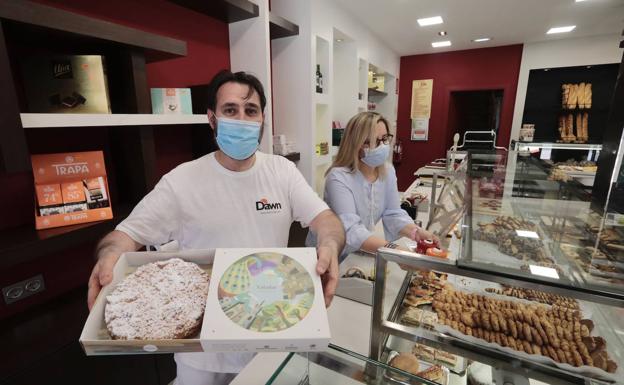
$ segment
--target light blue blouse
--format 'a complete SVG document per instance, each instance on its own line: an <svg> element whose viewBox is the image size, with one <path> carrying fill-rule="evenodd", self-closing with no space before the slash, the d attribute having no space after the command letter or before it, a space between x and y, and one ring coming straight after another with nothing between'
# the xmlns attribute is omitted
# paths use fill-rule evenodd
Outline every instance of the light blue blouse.
<svg viewBox="0 0 624 385"><path fill-rule="evenodd" d="M364 241L373 234L376 223L381 219L384 227L385 239L394 241L400 237L399 233L406 225L413 223L413 219L400 207L400 199L397 187L396 173L392 165L386 165L386 173L383 178L379 178L373 183L369 182L359 170L351 171L345 167L334 167L326 177L324 195L324 199L330 207L338 216L342 222L346 233L346 245L340 257L341 262L350 253L360 249ZM306 246L316 246L316 234L309 232L306 242Z"/></svg>

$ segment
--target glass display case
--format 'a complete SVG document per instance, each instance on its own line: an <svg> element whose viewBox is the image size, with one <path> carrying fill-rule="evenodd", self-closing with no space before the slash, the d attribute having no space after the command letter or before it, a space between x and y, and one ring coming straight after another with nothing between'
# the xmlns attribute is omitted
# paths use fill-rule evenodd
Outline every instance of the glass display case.
<svg viewBox="0 0 624 385"><path fill-rule="evenodd" d="M367 384L371 385L386 384L403 385L418 384L435 385L440 383L447 384L459 384L450 379L447 371L440 371L440 376L436 378L439 382L416 376L410 372L404 371L334 345L330 344L327 352L315 353L289 353L281 364L268 380L265 385L294 385L325 384L346 385ZM421 363L423 371L433 372L430 368L434 366Z"/></svg>
<svg viewBox="0 0 624 385"><path fill-rule="evenodd" d="M495 150L486 152L469 152L467 172L454 175L456 186L463 177L465 208L460 224L461 231L456 260L441 259L420 254L383 248L377 254L370 348L371 359L386 363L393 351L421 352L427 347L454 357L436 362L460 376L470 360L493 367L491 378L516 384L528 383L537 380L552 384L589 383L624 383L624 299L624 222L620 214L607 203L605 212L592 211L584 186L574 182L549 180L534 159L520 159L514 149L508 154ZM389 301L384 294L386 284L383 272L391 261L409 271L394 301ZM614 172L613 192L617 189L621 165ZM527 194L526 186L532 181L537 193Z"/></svg>

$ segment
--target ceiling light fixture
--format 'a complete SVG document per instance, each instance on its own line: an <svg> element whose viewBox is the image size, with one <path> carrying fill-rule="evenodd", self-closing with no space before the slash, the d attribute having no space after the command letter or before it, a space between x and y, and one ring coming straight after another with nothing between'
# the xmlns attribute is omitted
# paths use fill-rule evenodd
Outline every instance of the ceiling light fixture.
<svg viewBox="0 0 624 385"><path fill-rule="evenodd" d="M438 35L441 36L446 36L447 34L447 32L445 31L442 31L438 32Z"/></svg>
<svg viewBox="0 0 624 385"><path fill-rule="evenodd" d="M485 37L481 38L477 38L472 40L474 42L484 42L489 41L492 39L489 37Z"/></svg>
<svg viewBox="0 0 624 385"><path fill-rule="evenodd" d="M438 42L433 42L431 43L433 48L435 48L451 46L451 41L440 41Z"/></svg>
<svg viewBox="0 0 624 385"><path fill-rule="evenodd" d="M338 42L342 42L344 40L340 38L338 38L334 41Z"/></svg>
<svg viewBox="0 0 624 385"><path fill-rule="evenodd" d="M422 27L424 26L428 26L432 25L441 24L443 23L443 20L441 16L436 16L432 17L417 19L418 24Z"/></svg>
<svg viewBox="0 0 624 385"><path fill-rule="evenodd" d="M585 0L575 0L575 2L583 2L587 0Z"/></svg>
<svg viewBox="0 0 624 385"><path fill-rule="evenodd" d="M576 28L576 26L572 25L574 26L568 26L556 27L550 28L547 32L547 34L551 34L564 33L570 32Z"/></svg>

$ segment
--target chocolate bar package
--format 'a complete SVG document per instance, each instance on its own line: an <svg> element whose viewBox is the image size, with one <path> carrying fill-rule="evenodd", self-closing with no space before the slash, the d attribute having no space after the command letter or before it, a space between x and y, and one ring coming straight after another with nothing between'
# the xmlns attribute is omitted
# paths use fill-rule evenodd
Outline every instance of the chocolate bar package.
<svg viewBox="0 0 624 385"><path fill-rule="evenodd" d="M22 74L29 113L110 113L110 106L104 57L97 55L51 55L47 56L26 56L22 62Z"/></svg>

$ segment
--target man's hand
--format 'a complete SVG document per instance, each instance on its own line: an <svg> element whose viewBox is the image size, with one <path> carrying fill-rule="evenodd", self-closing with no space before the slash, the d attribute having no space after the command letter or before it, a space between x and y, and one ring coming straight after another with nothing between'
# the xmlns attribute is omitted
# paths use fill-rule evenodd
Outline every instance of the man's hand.
<svg viewBox="0 0 624 385"><path fill-rule="evenodd" d="M325 303L327 308L331 304L338 282L339 269L338 264L338 256L341 253L345 243L345 233L341 220L329 209L320 213L310 222L310 230L317 234L317 252L318 258L317 267L317 271L321 276L324 292Z"/></svg>
<svg viewBox="0 0 624 385"><path fill-rule="evenodd" d="M97 261L92 271L88 284L88 294L87 303L90 311L94 304L96 299L102 288L111 282L113 277L113 268L123 252L135 251L143 246L135 241L126 234L120 231L115 230L106 235L98 244L96 248L96 255Z"/></svg>
<svg viewBox="0 0 624 385"><path fill-rule="evenodd" d="M339 274L338 259L338 251L330 247L322 246L317 247L318 260L316 268L317 272L321 277L323 288L325 303L326 307L329 307L331 303L337 287Z"/></svg>
<svg viewBox="0 0 624 385"><path fill-rule="evenodd" d="M100 257L93 268L88 285L88 307L90 311L101 289L112 281L113 273L113 269L121 254L112 253L105 256Z"/></svg>

